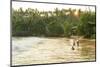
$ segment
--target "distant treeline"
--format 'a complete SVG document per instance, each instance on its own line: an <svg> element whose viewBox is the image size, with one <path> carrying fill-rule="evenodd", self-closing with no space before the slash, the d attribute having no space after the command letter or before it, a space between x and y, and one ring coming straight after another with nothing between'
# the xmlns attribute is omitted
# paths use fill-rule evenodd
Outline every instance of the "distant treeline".
<svg viewBox="0 0 100 67"><path fill-rule="evenodd" d="M46 36L44 37L49 36L49 37L54 36L63 36L70 37L72 35L76 35L83 36L87 38L95 38L96 32L96 16L95 12L90 10L88 11L81 11L81 9L78 10L69 8L70 9L64 9L60 10L57 8L56 7L54 11L40 11L36 9L33 9L29 8L25 10L24 10L21 8L20 8L17 10L12 9L12 35L15 36Z"/></svg>

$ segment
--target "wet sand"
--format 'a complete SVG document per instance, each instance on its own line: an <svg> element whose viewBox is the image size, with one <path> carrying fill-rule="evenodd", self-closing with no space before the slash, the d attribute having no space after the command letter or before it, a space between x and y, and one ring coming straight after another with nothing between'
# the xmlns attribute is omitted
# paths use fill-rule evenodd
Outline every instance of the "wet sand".
<svg viewBox="0 0 100 67"><path fill-rule="evenodd" d="M95 42L94 40L82 39L80 41L80 45L79 47L75 46L75 50L72 50L72 44L71 39L65 38L46 38L30 37L17 37L19 38L13 37L12 40L12 65L22 65L37 64L55 63L68 62L72 62L87 61L95 61Z"/></svg>

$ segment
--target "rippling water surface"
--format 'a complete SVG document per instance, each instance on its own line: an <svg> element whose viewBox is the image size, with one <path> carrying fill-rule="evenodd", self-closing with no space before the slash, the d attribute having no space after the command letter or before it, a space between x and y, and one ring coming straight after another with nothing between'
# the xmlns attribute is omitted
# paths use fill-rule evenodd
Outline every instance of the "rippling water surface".
<svg viewBox="0 0 100 67"><path fill-rule="evenodd" d="M72 39L64 38L46 38L40 37L42 38L36 37L13 37L12 40L12 64L15 65L22 65L37 64L53 63L67 62L71 62L86 61L95 61L95 40L83 39L80 40L80 45L79 47L75 46L75 50L72 50Z"/></svg>

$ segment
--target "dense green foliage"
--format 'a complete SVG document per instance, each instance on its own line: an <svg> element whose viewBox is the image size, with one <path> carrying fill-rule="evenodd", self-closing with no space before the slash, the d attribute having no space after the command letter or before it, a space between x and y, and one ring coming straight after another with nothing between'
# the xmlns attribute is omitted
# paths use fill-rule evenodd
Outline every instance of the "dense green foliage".
<svg viewBox="0 0 100 67"><path fill-rule="evenodd" d="M38 11L37 9L33 9L29 8L24 11L21 7L20 9L16 10L13 9L12 12L12 35L15 36L65 36L70 37L72 35L79 35L84 36L88 38L95 38L96 30L96 17L95 12L89 11L84 11L73 9L64 9L60 10L57 8L53 11ZM78 14L76 16L75 13L77 10Z"/></svg>

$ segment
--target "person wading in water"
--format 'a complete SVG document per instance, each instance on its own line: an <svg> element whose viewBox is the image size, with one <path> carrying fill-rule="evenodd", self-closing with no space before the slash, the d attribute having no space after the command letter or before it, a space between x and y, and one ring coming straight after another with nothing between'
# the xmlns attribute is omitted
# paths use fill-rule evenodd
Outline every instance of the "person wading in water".
<svg viewBox="0 0 100 67"><path fill-rule="evenodd" d="M77 39L78 40L73 39L72 48L72 50L75 50L75 46L79 47L79 40Z"/></svg>
<svg viewBox="0 0 100 67"><path fill-rule="evenodd" d="M79 48L79 40L77 38L76 43Z"/></svg>
<svg viewBox="0 0 100 67"><path fill-rule="evenodd" d="M73 39L72 44L72 50L75 50L75 46L79 47L79 38L77 32L77 27L75 25L72 29L72 34L71 35ZM75 35L77 36L74 36Z"/></svg>
<svg viewBox="0 0 100 67"><path fill-rule="evenodd" d="M72 49L73 50L75 50L74 45L75 47L75 40L73 38Z"/></svg>

